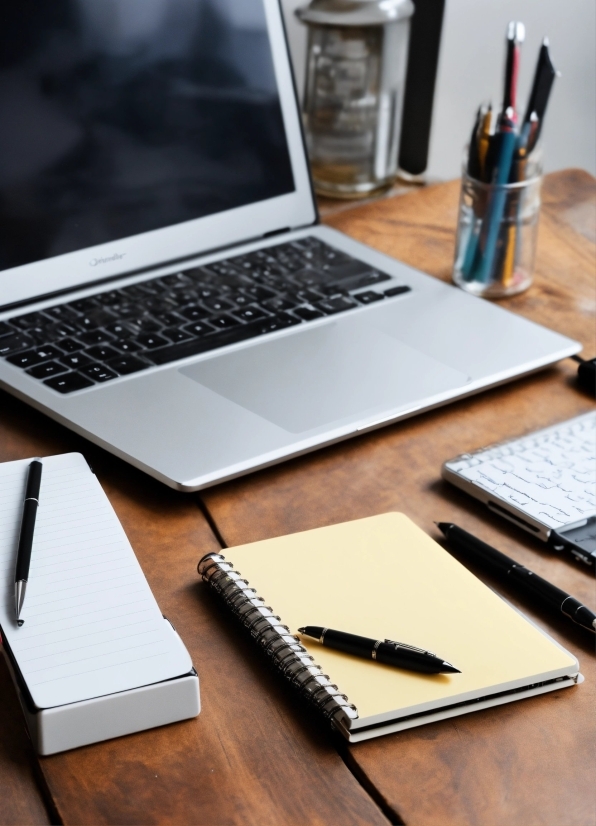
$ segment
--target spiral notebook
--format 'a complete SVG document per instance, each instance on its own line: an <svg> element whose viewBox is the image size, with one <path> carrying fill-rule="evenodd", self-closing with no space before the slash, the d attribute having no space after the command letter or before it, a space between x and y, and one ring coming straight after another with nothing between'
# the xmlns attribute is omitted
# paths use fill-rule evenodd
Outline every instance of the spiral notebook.
<svg viewBox="0 0 596 826"><path fill-rule="evenodd" d="M581 683L578 660L480 581L403 514L389 513L227 549L226 555L208 554L199 561L199 573L221 598L273 664L326 719L349 740L353 742ZM433 651L462 670L460 674L427 675L386 666L326 648L315 641L296 636L299 626L319 625L378 639L388 638Z"/></svg>

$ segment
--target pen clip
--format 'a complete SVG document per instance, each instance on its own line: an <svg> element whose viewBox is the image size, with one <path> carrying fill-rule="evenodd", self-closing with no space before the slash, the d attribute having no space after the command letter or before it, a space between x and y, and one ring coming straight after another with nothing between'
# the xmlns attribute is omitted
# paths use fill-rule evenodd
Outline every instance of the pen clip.
<svg viewBox="0 0 596 826"><path fill-rule="evenodd" d="M414 646L402 643L387 639L385 639L385 643L395 646L397 648L402 648L423 654L428 654L432 656L436 656L434 653L427 650L418 648Z"/></svg>

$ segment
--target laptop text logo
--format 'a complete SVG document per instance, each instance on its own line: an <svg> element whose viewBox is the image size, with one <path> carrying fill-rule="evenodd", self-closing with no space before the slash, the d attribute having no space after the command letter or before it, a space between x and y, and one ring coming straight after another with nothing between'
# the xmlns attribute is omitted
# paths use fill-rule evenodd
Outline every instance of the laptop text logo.
<svg viewBox="0 0 596 826"><path fill-rule="evenodd" d="M95 267L102 264L111 262L119 260L123 258L126 254L120 254L116 253L111 256L103 258L94 258L89 261L89 266Z"/></svg>

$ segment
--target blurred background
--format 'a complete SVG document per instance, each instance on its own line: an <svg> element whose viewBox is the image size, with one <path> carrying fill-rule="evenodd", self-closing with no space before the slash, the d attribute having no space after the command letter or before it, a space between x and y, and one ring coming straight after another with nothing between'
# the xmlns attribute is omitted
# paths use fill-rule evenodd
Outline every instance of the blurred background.
<svg viewBox="0 0 596 826"><path fill-rule="evenodd" d="M522 108L528 95L540 43L546 34L550 39L552 59L563 75L556 80L542 136L545 172L570 167L580 167L596 175L596 0L452 0L447 0L444 17L433 113L429 156L426 176L429 180L457 178L460 174L463 148L467 143L478 104L484 100L499 105L502 95L502 78L506 28L509 21L515 19L523 21L526 28L526 38L523 48L519 89ZM295 17L294 10L307 0L281 0L300 97L304 86L306 47L306 29Z"/></svg>

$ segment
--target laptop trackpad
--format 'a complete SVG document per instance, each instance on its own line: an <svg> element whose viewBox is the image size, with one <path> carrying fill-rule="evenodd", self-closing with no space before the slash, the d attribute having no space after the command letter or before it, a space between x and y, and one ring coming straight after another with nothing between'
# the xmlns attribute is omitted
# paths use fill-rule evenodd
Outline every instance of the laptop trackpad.
<svg viewBox="0 0 596 826"><path fill-rule="evenodd" d="M291 433L300 433L349 418L354 419L376 410L387 412L466 384L468 376L412 348L395 338L364 323L333 323L206 360L180 369L180 373Z"/></svg>

